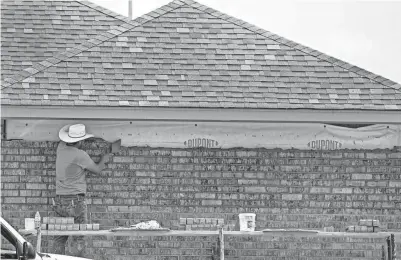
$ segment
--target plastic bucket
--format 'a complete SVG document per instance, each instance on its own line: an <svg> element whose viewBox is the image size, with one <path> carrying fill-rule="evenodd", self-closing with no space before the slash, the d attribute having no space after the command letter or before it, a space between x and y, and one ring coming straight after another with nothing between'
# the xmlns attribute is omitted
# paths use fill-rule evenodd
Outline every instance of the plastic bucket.
<svg viewBox="0 0 401 260"><path fill-rule="evenodd" d="M241 213L240 215L239 213L240 231L254 231L255 229L255 220L256 214L254 213Z"/></svg>

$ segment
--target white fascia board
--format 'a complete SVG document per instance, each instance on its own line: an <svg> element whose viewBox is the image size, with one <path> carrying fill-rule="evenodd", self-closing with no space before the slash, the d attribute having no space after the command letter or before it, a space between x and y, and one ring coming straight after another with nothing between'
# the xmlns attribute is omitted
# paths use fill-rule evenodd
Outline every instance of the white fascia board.
<svg viewBox="0 0 401 260"><path fill-rule="evenodd" d="M401 124L401 111L354 110L315 110L299 109L295 110L285 109L229 109L199 108L137 107L57 107L53 106L49 107L21 106L1 106L1 113L2 119L69 119L92 120L122 120L159 121L224 122L260 122L323 123L376 124Z"/></svg>

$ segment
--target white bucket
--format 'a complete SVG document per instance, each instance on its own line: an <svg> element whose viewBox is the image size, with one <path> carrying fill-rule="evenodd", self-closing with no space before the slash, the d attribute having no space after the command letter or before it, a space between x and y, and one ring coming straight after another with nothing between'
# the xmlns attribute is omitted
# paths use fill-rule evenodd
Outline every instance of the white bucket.
<svg viewBox="0 0 401 260"><path fill-rule="evenodd" d="M255 220L256 214L254 213L241 213L240 215L239 213L240 231L254 231L255 229Z"/></svg>

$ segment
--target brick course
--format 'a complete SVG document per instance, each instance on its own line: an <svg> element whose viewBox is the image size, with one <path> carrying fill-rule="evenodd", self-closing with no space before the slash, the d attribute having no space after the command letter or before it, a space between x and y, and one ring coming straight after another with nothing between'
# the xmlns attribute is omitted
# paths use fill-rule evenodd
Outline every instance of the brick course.
<svg viewBox="0 0 401 260"><path fill-rule="evenodd" d="M98 175L88 175L89 217L93 223L100 223L102 229L133 224L144 220L155 219L171 229L180 229L180 218L215 218L224 219L224 223L231 227L238 226L238 213L253 212L257 214L256 223L257 230L268 228L301 228L322 229L326 226L333 226L336 231L344 231L346 226L357 225L359 218L378 219L384 231L401 231L401 152L389 150L362 151L358 150L318 151L247 149L183 149L122 147L121 151L112 157L107 169ZM43 216L53 216L50 205L50 199L55 193L55 154L57 143L48 142L2 141L1 185L2 215L17 227L23 227L25 217L33 217L37 210ZM297 240L262 241L251 239L246 243L237 236L226 242L227 259L263 259L271 254L272 259L318 259L322 257L329 259L374 259L384 241L353 242L348 240L338 241L321 239L310 243L312 238L304 238ZM188 258L184 257L183 244L189 242L172 236L165 244L159 242L166 237L145 238L147 244L157 243L157 248L150 247L143 250L144 255L157 253L158 257L137 259L209 259L215 253L212 249L217 238L194 238L209 244L201 249L188 251ZM93 250L105 250L118 259L124 259L124 253L135 254L141 251L131 251L130 246L114 247L119 243L126 243L117 239L112 241L102 238L92 238ZM99 141L87 142L84 148L96 160L108 144ZM199 254L199 258L191 258L194 254ZM362 244L366 244L368 248L363 248Z"/></svg>

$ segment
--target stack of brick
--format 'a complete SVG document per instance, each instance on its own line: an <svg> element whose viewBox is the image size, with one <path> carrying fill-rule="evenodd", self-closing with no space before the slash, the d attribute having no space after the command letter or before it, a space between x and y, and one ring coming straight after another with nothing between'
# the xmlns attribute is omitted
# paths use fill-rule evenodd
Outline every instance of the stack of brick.
<svg viewBox="0 0 401 260"><path fill-rule="evenodd" d="M218 228L224 225L224 219L216 218L180 218L180 230L218 230Z"/></svg>
<svg viewBox="0 0 401 260"><path fill-rule="evenodd" d="M379 232L380 228L380 224L379 220L365 219L360 219L358 225L354 226L349 226L346 228L346 232L369 233L367 232Z"/></svg>
<svg viewBox="0 0 401 260"><path fill-rule="evenodd" d="M74 222L74 218L62 217L44 217L43 220L41 228L43 230L56 230L65 231L94 230L99 230L100 228L100 224L75 224Z"/></svg>

